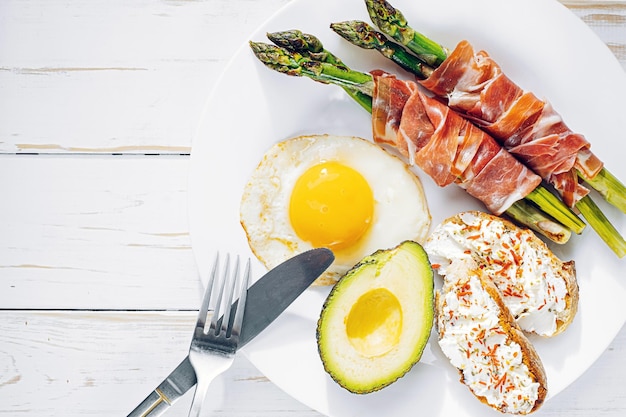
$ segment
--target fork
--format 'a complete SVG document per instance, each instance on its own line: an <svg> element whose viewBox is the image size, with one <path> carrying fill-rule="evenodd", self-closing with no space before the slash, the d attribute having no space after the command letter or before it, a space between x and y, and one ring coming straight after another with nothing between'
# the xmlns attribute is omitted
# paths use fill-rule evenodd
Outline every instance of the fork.
<svg viewBox="0 0 626 417"><path fill-rule="evenodd" d="M240 264L238 256L231 275L230 270L230 257L227 253L222 278L217 278L219 270L219 254L215 259L203 301L199 311L197 321L189 351L189 360L196 374L197 383L192 404L189 415L195 417L199 415L208 387L213 379L225 371L232 365L237 349L243 321L248 284L250 279L250 259L247 260L243 277L240 277ZM208 329L205 329L210 306L213 306L211 319ZM233 296L238 285L239 300L233 305ZM236 308L232 318L231 305Z"/></svg>

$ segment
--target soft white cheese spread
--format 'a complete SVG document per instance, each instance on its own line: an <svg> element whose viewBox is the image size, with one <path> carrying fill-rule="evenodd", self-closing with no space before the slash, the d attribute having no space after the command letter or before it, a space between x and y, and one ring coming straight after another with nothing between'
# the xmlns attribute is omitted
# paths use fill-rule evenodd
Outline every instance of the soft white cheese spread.
<svg viewBox="0 0 626 417"><path fill-rule="evenodd" d="M552 265L547 248L539 247L531 243L534 238L531 231L520 229L509 229L501 221L494 221L469 212L460 214L463 224L444 222L433 233L424 247L429 255L430 261L439 274L445 276L452 260L459 259L474 259L485 274L490 277L502 294L504 302L523 330L545 336L550 336L557 331L557 321L566 319L567 313L566 297L568 292L565 282Z"/></svg>

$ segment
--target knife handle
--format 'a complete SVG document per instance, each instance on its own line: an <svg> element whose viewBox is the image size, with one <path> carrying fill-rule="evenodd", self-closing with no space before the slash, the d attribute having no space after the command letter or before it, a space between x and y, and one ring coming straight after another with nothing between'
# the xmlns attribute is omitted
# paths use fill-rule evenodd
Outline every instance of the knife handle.
<svg viewBox="0 0 626 417"><path fill-rule="evenodd" d="M165 412L171 405L171 403L167 397L157 388L132 411L127 417L136 417L159 416Z"/></svg>
<svg viewBox="0 0 626 417"><path fill-rule="evenodd" d="M196 376L187 356L168 377L138 405L127 417L155 417L159 416L169 409L174 402L175 402L192 387L196 384Z"/></svg>

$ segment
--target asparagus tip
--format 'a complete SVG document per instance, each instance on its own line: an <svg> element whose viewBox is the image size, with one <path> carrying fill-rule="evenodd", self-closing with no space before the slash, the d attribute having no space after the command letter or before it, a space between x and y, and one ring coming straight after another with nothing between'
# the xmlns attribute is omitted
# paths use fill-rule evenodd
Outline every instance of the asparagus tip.
<svg viewBox="0 0 626 417"><path fill-rule="evenodd" d="M307 51L311 53L318 53L323 51L323 46L320 40L316 37L296 29L290 30L275 32L270 32L265 35L276 45L277 45L293 51Z"/></svg>
<svg viewBox="0 0 626 417"><path fill-rule="evenodd" d="M333 31L351 43L365 49L375 49L386 42L383 34L374 30L371 26L364 22L355 20L347 21L332 23L330 26Z"/></svg>

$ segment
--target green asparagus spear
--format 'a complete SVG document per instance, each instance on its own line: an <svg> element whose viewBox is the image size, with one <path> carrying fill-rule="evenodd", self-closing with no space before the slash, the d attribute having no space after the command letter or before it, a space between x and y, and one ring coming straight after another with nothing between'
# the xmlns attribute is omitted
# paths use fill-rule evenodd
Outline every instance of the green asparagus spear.
<svg viewBox="0 0 626 417"><path fill-rule="evenodd" d="M250 42L250 45L257 58L268 67L276 71L293 76L304 76L316 81L327 84L333 84L359 91L366 94L371 97L374 85L373 77L369 74L351 70L349 68L325 62L316 61L297 52L290 53L289 51L283 48L268 44L255 42Z"/></svg>
<svg viewBox="0 0 626 417"><path fill-rule="evenodd" d="M605 168L604 166L599 173L593 178L586 178L579 174L580 177L589 185L596 190L599 194L603 196L605 200L622 211L624 213L626 213L626 186L618 179Z"/></svg>
<svg viewBox="0 0 626 417"><path fill-rule="evenodd" d="M267 37L275 44L284 48L292 52L299 53L303 56L315 61L333 64L348 70L341 60L329 51L324 48L320 40L316 37L312 35L304 33L298 30L283 31L271 33L267 33ZM366 110L371 111L371 95L347 86L342 86L345 92Z"/></svg>
<svg viewBox="0 0 626 417"><path fill-rule="evenodd" d="M290 30L286 31L274 32L267 33L267 37L275 44L289 50L296 51L307 51L311 54L321 54L313 58L316 60L333 63L340 65L344 64L338 58L328 51L325 50L323 44L317 37L303 32L299 30Z"/></svg>
<svg viewBox="0 0 626 417"><path fill-rule="evenodd" d="M369 0L365 0L370 17L374 23L382 31L404 45L420 57L423 61L429 65L438 66L447 58L448 52L445 48L408 26L407 21L400 11L397 10L385 1Z"/></svg>
<svg viewBox="0 0 626 417"><path fill-rule="evenodd" d="M600 209L591 198L587 195L580 200L576 205L585 219L586 219L594 230L601 238L615 253L621 259L626 253L626 242L620 234L606 217Z"/></svg>
<svg viewBox="0 0 626 417"><path fill-rule="evenodd" d="M382 55L391 60L407 71L417 75L421 78L427 78L433 72L433 68L419 59L417 59L403 48L394 42L390 42L384 34L375 30L365 22L355 20L330 24L331 29L353 44L365 49L374 49L379 51Z"/></svg>
<svg viewBox="0 0 626 417"><path fill-rule="evenodd" d="M579 217L554 194L544 187L540 185L534 190L526 196L526 199L533 202L547 214L551 216L562 224L568 227L577 234L581 234L586 225Z"/></svg>
<svg viewBox="0 0 626 417"><path fill-rule="evenodd" d="M264 43L250 42L250 46L256 57L264 64L273 70L294 76L303 76L325 84L335 84L345 88L358 88L359 92L370 96L369 112L372 112L371 97L373 93L373 79L371 75L352 70L344 66L340 70L331 68L335 65L328 62L317 62L313 64L311 58L297 52L290 51L281 47ZM556 243L566 243L572 234L569 229L548 216L533 204L521 200L514 203L510 209L505 213L522 224L542 234ZM356 85L362 82L361 86Z"/></svg>
<svg viewBox="0 0 626 417"><path fill-rule="evenodd" d="M538 208L533 204L528 202L527 198L517 201L508 208L505 214L519 224L524 225L540 234L557 243L564 243L568 241L571 235L570 230L563 227L561 223L556 222L551 219L546 217L545 213Z"/></svg>

